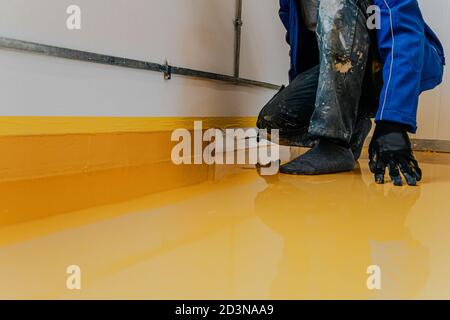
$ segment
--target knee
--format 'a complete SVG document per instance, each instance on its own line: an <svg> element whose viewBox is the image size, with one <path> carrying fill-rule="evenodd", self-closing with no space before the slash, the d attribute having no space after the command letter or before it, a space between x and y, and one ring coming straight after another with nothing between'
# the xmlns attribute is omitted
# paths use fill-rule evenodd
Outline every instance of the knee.
<svg viewBox="0 0 450 320"><path fill-rule="evenodd" d="M269 104L265 106L260 113L257 120L257 128L260 129L270 129L272 126L272 116L270 110L271 110L270 105L271 104Z"/></svg>
<svg viewBox="0 0 450 320"><path fill-rule="evenodd" d="M265 105L261 111L258 117L257 124L257 129L275 129L279 127L279 118L281 109L282 101L278 93L274 98Z"/></svg>
<svg viewBox="0 0 450 320"><path fill-rule="evenodd" d="M319 26L318 31L323 32L330 32L335 29L339 26L339 22L342 18L343 13L348 7L348 2L351 0L321 0L319 8L319 22L318 20Z"/></svg>
<svg viewBox="0 0 450 320"><path fill-rule="evenodd" d="M338 50L346 48L346 43L344 43L344 36L343 31L346 30L345 21L347 17L345 16L346 4L347 0L324 0L320 2L318 23L317 30L318 38L321 51L322 50L336 52L345 52L345 50Z"/></svg>
<svg viewBox="0 0 450 320"><path fill-rule="evenodd" d="M269 129L277 127L276 122L277 122L277 118L280 112L280 106L283 101L284 92L285 88L284 89L284 85L277 94L264 106L259 115L257 121L257 129Z"/></svg>
<svg viewBox="0 0 450 320"><path fill-rule="evenodd" d="M356 0L322 0L320 4L318 26L317 30L321 53L327 58L333 57L335 60L349 62L352 58L353 51L360 52L360 55L365 53L368 48L368 36L365 23L365 15L361 13Z"/></svg>

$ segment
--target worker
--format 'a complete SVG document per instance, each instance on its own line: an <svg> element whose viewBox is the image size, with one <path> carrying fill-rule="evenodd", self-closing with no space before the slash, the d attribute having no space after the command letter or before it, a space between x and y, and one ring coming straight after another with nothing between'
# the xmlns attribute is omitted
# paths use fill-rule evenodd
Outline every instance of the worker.
<svg viewBox="0 0 450 320"><path fill-rule="evenodd" d="M409 185L415 185L422 179L422 172L414 156L408 133L415 133L417 129L416 120L419 96L423 91L432 89L442 82L445 61L443 48L437 37L424 21L417 0L280 0L280 17L287 31L287 41L290 46L291 68L289 72L290 83L268 102L259 115L257 126L261 129L279 129L281 145L312 147L308 152L280 167L280 172L288 174L316 175L349 171L354 169L372 125L371 118L375 117L376 127L369 149L369 165L377 183L384 183L387 167L394 185L402 185L401 172ZM370 28L368 22L371 18L371 11L379 14L379 28Z"/></svg>

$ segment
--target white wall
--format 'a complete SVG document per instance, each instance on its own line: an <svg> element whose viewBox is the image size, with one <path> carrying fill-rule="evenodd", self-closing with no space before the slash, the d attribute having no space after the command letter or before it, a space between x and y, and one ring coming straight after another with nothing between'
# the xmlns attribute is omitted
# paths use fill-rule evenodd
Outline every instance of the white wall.
<svg viewBox="0 0 450 320"><path fill-rule="evenodd" d="M0 0L0 24L1 36L90 51L163 63L167 58L171 64L226 74L233 74L235 0ZM168 116L255 115L265 102L275 93L271 90L232 86L174 76L173 80L165 82L160 74L58 59L0 50L0 85L3 99L0 108L0 115L158 116ZM277 19L277 1L273 0L253 1L252 8L245 6L247 10L258 10L270 18L271 37L258 38L256 46L262 41L274 48L287 48L282 37L282 28ZM262 66L269 65L265 56L261 56L250 48L251 58L244 49L243 56L254 63L244 68L243 76L276 81L285 78L287 63L275 73ZM66 8L71 4L78 4L82 10L82 31L69 31L66 27ZM285 62L287 57L287 51L282 57Z"/></svg>
<svg viewBox="0 0 450 320"><path fill-rule="evenodd" d="M158 62L168 59L171 64L227 74L233 74L234 27L235 0L0 0L0 36L9 37L84 50ZM209 116L256 115L264 103L273 95L273 91L257 88L239 87L175 76L172 81L166 82L161 79L161 74L58 59L0 50L0 86L3 98L0 107L0 115L161 116ZM278 83L287 83L288 48L284 41L284 30L277 16L278 0L244 0L241 73L243 77ZM450 139L450 94L449 71L447 70L444 84L439 88L423 95L421 102L418 138ZM419 0L427 20L443 40L445 48L450 52L450 2L446 0ZM82 9L82 31L70 31L65 28L66 9L69 4L79 4Z"/></svg>
<svg viewBox="0 0 450 320"><path fill-rule="evenodd" d="M422 95L419 113L419 130L417 136L419 138L450 140L450 71L448 66L447 66L443 84L438 88ZM447 62L450 62L450 0L419 0L425 19L428 23L438 35L443 43L447 57Z"/></svg>
<svg viewBox="0 0 450 320"><path fill-rule="evenodd" d="M243 0L243 21L241 65L241 76L251 78L262 81L268 81L274 83L282 83L286 84L288 81L288 71L290 66L289 55L289 47L285 41L285 33L284 28L278 16L279 4L279 0ZM225 1L234 1L232 0L222 0Z"/></svg>

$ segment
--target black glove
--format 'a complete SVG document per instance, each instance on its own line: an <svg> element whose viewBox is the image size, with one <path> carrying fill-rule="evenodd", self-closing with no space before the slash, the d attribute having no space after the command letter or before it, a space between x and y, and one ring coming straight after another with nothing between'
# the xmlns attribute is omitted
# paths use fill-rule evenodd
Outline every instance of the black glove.
<svg viewBox="0 0 450 320"><path fill-rule="evenodd" d="M401 171L409 186L415 186L422 178L422 172L413 154L411 142L407 133L408 127L402 124L390 122L379 121L377 124L374 135L369 147L369 166L371 171L375 176L376 183L383 184L385 175L386 167L389 169L389 174L395 186L402 186L402 178L399 171Z"/></svg>

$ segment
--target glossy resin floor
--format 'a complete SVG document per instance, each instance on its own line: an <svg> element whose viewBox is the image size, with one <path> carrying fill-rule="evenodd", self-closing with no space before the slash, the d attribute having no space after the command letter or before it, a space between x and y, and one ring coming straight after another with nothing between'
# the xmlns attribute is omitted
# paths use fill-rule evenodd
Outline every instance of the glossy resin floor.
<svg viewBox="0 0 450 320"><path fill-rule="evenodd" d="M193 176L183 172L174 177L169 174L170 169L152 168L132 168L82 176L72 176L8 184L0 187L3 195L0 205L0 298L87 299L101 298L174 299L322 299L337 298L374 299L407 298L450 298L450 154L420 154L420 158L426 177L418 188L374 185L365 160L361 160L361 168L350 173L317 177L278 176L264 179L254 169L234 166L203 167ZM367 287L367 267L378 265L381 271L381 290L370 291ZM69 290L66 285L69 265L78 265L81 270L81 290ZM192 183L171 184L164 180L169 178L188 181Z"/></svg>

